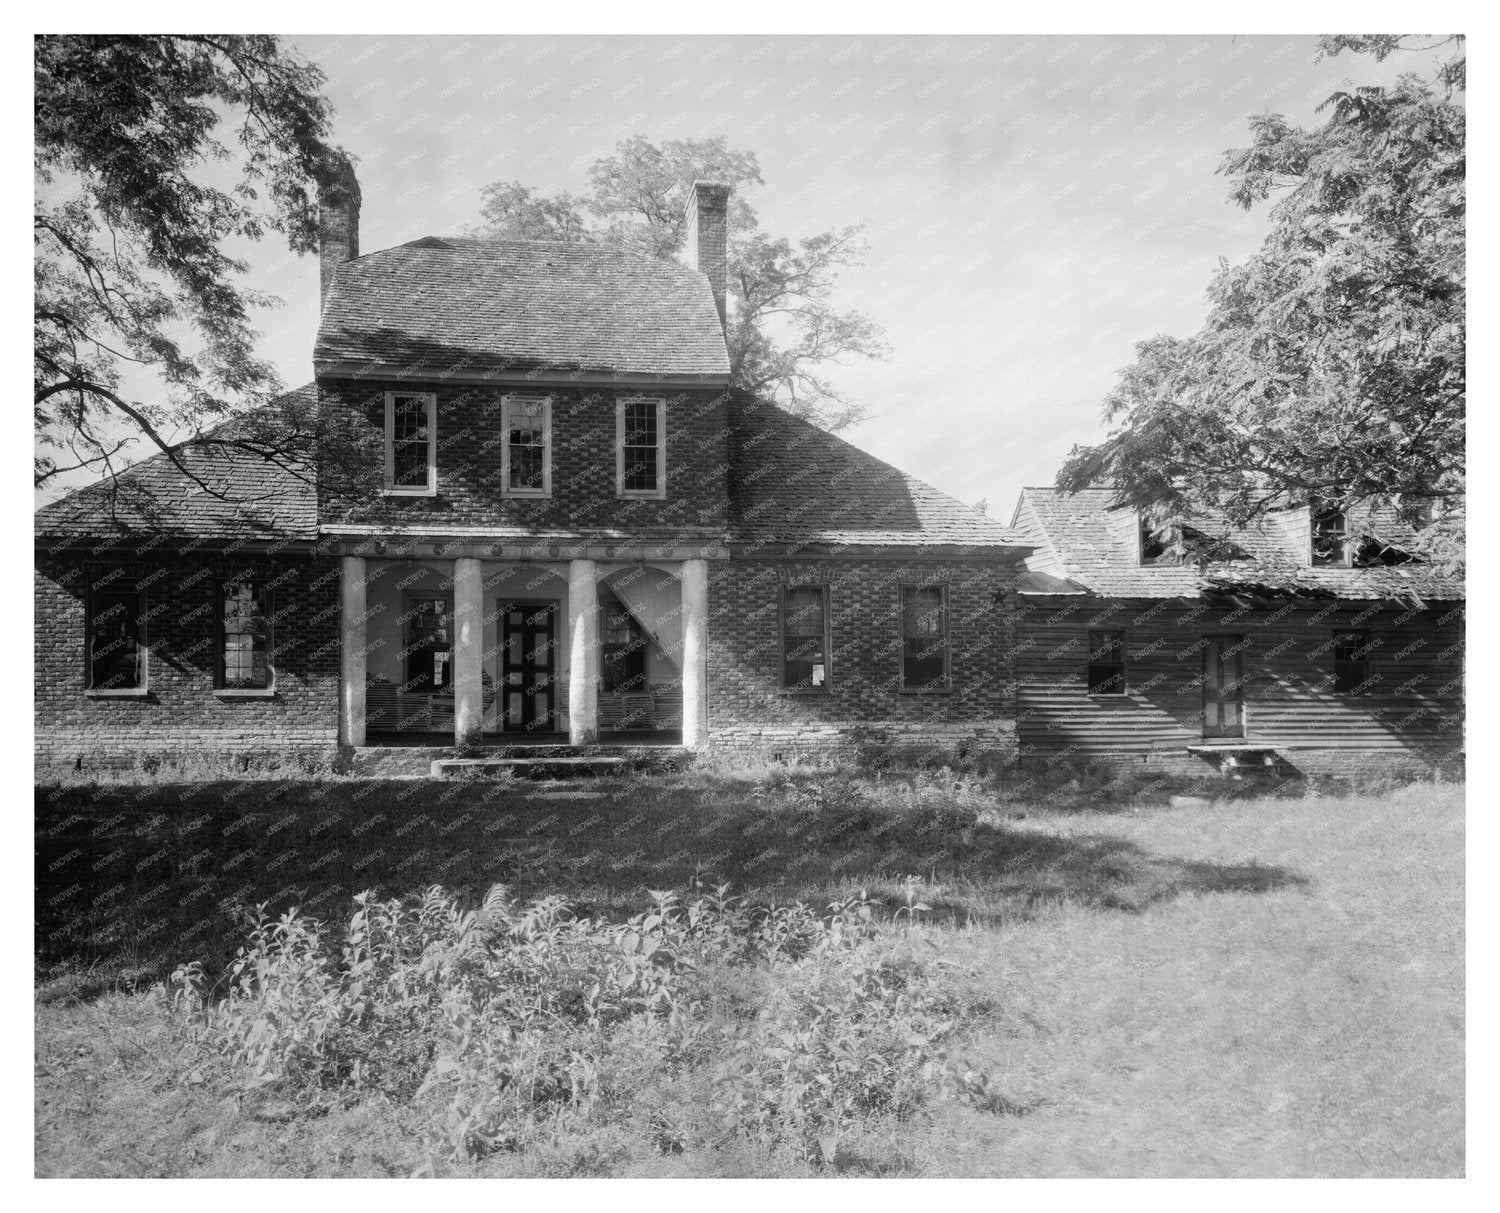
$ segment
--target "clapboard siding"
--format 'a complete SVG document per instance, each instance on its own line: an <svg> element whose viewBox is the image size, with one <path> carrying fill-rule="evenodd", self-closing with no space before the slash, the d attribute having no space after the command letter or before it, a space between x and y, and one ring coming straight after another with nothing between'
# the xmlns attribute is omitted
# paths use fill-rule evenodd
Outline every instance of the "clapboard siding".
<svg viewBox="0 0 1500 1213"><path fill-rule="evenodd" d="M1381 752L1435 763L1451 756L1463 747L1463 606L1438 602L1420 610L1398 605L1345 601L1258 608L1219 608L1184 600L1174 603L1075 598L1024 603L1017 624L1018 737L1023 753L1137 756L1184 750L1202 742L1202 637L1212 635L1243 635L1245 738L1284 751ZM1120 629L1126 633L1127 695L1089 696L1086 677L1089 629ZM1368 691L1360 694L1333 693L1332 633L1353 627L1369 631Z"/></svg>

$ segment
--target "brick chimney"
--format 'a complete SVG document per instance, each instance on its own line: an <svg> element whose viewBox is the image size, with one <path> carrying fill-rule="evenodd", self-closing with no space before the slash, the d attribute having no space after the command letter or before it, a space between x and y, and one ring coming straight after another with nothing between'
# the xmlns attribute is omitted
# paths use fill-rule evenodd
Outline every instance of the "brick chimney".
<svg viewBox="0 0 1500 1213"><path fill-rule="evenodd" d="M338 174L322 184L319 190L319 247L321 282L321 301L325 303L338 266L359 256L359 231L361 192L352 167L346 164Z"/></svg>
<svg viewBox="0 0 1500 1213"><path fill-rule="evenodd" d="M685 235L682 252L683 261L691 268L707 276L713 292L721 324L726 322L726 304L728 219L727 212L731 187L727 184L699 180L694 182L685 210Z"/></svg>

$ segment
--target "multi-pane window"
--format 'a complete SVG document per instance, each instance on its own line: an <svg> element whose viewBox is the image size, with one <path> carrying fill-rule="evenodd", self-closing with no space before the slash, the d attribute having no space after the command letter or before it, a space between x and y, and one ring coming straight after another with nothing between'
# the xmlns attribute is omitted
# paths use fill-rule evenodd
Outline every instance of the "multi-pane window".
<svg viewBox="0 0 1500 1213"><path fill-rule="evenodd" d="M948 620L946 585L924 586L905 586L901 588L902 642L901 687L908 691L942 690L947 688L949 680Z"/></svg>
<svg viewBox="0 0 1500 1213"><path fill-rule="evenodd" d="M520 496L546 496L550 491L550 401L546 399L518 397L506 397L504 404L504 446L505 492Z"/></svg>
<svg viewBox="0 0 1500 1213"><path fill-rule="evenodd" d="M410 393L386 392L386 426L387 490L395 493L426 494L435 490L436 457L436 396L430 393Z"/></svg>
<svg viewBox="0 0 1500 1213"><path fill-rule="evenodd" d="M1350 562L1350 547L1347 517L1342 510L1330 509L1314 509L1312 521L1312 536L1311 563L1316 566L1347 566Z"/></svg>
<svg viewBox="0 0 1500 1213"><path fill-rule="evenodd" d="M1092 630L1088 632L1089 651L1087 669L1088 694L1093 695L1122 695L1126 693L1125 632L1117 630Z"/></svg>
<svg viewBox="0 0 1500 1213"><path fill-rule="evenodd" d="M134 587L96 587L91 593L88 620L88 686L91 691L102 692L142 691L145 685L145 593Z"/></svg>
<svg viewBox="0 0 1500 1213"><path fill-rule="evenodd" d="M269 592L264 585L248 579L232 579L222 584L221 610L220 686L226 689L268 689L271 684L272 627Z"/></svg>
<svg viewBox="0 0 1500 1213"><path fill-rule="evenodd" d="M408 600L405 654L406 674L403 689L412 692L437 692L451 686L451 620L449 599L435 597L414 597Z"/></svg>
<svg viewBox="0 0 1500 1213"><path fill-rule="evenodd" d="M602 690L608 693L644 691L647 685L647 642L643 629L627 608L617 599L611 597L603 603L602 656Z"/></svg>
<svg viewBox="0 0 1500 1213"><path fill-rule="evenodd" d="M784 587L782 620L783 652L782 684L785 689L803 691L826 690L829 684L827 587L822 585Z"/></svg>
<svg viewBox="0 0 1500 1213"><path fill-rule="evenodd" d="M665 401L657 398L624 398L617 403L617 472L619 493L628 496L663 496L665 488Z"/></svg>
<svg viewBox="0 0 1500 1213"><path fill-rule="evenodd" d="M1334 692L1339 694L1358 693L1366 689L1369 678L1369 632L1361 630L1337 630L1333 635Z"/></svg>

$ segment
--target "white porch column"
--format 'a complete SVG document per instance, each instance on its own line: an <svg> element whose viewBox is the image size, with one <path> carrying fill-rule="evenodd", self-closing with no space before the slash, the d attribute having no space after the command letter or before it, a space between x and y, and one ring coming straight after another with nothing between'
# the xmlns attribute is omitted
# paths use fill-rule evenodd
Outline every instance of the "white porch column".
<svg viewBox="0 0 1500 1213"><path fill-rule="evenodd" d="M707 562L702 559L684 560L681 567L681 610L683 633L682 679L683 683L683 745L689 747L704 746L708 740L707 628L708 622L707 583Z"/></svg>
<svg viewBox="0 0 1500 1213"><path fill-rule="evenodd" d="M366 744L366 563L364 557L346 556L341 559L340 680L339 739L342 745L358 747Z"/></svg>
<svg viewBox="0 0 1500 1213"><path fill-rule="evenodd" d="M568 712L570 745L586 745L598 742L598 631L597 586L594 560L574 559L569 561L568 582L568 640L570 663Z"/></svg>
<svg viewBox="0 0 1500 1213"><path fill-rule="evenodd" d="M483 658L483 581L481 560L473 558L458 558L454 560L453 581L454 629L453 683L455 700L455 745L460 749L470 749L482 745L483 723L482 680Z"/></svg>

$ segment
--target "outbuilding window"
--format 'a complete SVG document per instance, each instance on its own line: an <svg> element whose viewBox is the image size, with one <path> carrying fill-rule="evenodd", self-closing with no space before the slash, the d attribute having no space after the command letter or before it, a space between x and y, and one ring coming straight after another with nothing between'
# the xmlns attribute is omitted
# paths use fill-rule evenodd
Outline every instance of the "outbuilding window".
<svg viewBox="0 0 1500 1213"><path fill-rule="evenodd" d="M1335 508L1315 508L1312 517L1311 562L1313 566L1348 566L1350 562L1350 546L1347 516L1343 511Z"/></svg>
<svg viewBox="0 0 1500 1213"><path fill-rule="evenodd" d="M1118 630L1089 630L1089 649L1087 671L1088 695L1124 695L1127 690L1125 632Z"/></svg>
<svg viewBox="0 0 1500 1213"><path fill-rule="evenodd" d="M950 683L948 597L946 584L927 586L901 586L902 646L901 689L905 691L939 691L948 689Z"/></svg>
<svg viewBox="0 0 1500 1213"><path fill-rule="evenodd" d="M1369 665L1370 633L1365 630L1337 630L1333 635L1334 694L1358 694L1366 689L1369 681Z"/></svg>

